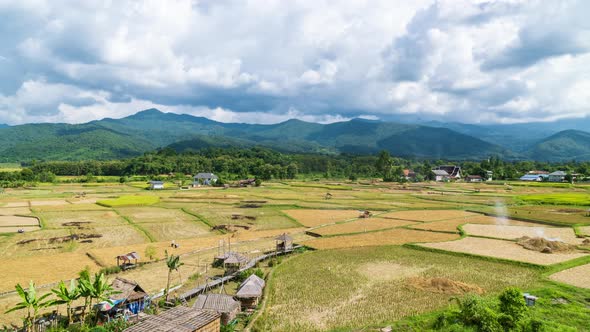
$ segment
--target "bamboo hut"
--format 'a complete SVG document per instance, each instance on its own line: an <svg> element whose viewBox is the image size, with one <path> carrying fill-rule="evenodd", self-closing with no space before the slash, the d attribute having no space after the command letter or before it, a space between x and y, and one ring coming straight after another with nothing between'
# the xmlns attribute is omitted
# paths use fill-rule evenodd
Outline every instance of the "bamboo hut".
<svg viewBox="0 0 590 332"><path fill-rule="evenodd" d="M279 252L286 252L292 250L293 246L293 238L288 235L284 233L279 236L275 238L276 244L276 251Z"/></svg>
<svg viewBox="0 0 590 332"><path fill-rule="evenodd" d="M124 332L209 332L220 331L220 314L215 312L196 309L182 306L178 306L157 315L151 316L132 326L124 330Z"/></svg>
<svg viewBox="0 0 590 332"><path fill-rule="evenodd" d="M209 311L218 312L221 316L221 324L226 325L235 319L237 315L241 309L240 302L236 301L232 296L223 294L202 294L197 297L195 304L194 302L193 308L198 309Z"/></svg>
<svg viewBox="0 0 590 332"><path fill-rule="evenodd" d="M243 308L250 309L255 309L259 302L263 294L263 290L265 286L265 281L259 277L253 274L241 283L236 296L240 301Z"/></svg>

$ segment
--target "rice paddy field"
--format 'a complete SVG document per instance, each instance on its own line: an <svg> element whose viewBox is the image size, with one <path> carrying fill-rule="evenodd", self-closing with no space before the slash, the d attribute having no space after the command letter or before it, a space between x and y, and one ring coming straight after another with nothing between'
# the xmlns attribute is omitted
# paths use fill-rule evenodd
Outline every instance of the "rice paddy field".
<svg viewBox="0 0 590 332"><path fill-rule="evenodd" d="M36 282L41 293L49 292L55 282L75 278L80 270L87 268L93 272L116 265L116 256L136 251L145 265L116 275L135 280L151 294L161 291L166 282L166 268L161 260L166 250L179 255L185 264L171 281L186 290L221 272L211 266L214 256L228 247L250 258L274 248L276 237L285 233L311 250L286 258L278 267L269 268L268 285L263 303L248 326L254 331L275 331L372 330L446 307L449 298L472 292L486 296L495 294L507 286L517 286L526 291L563 285L575 290L587 288L590 247L584 241L590 234L589 204L581 198L588 190L574 187L449 183L396 184L373 182L265 182L262 187L224 189L203 187L186 190L145 190L146 183L44 184L34 188L6 189L0 196L0 308L2 312L19 300L13 291L16 283ZM576 247L570 251L550 254L529 250L517 244L515 240L525 235L565 241ZM19 313L0 314L0 324L20 323ZM371 211L371 218L359 218L364 210ZM548 201L524 198L549 197Z"/></svg>

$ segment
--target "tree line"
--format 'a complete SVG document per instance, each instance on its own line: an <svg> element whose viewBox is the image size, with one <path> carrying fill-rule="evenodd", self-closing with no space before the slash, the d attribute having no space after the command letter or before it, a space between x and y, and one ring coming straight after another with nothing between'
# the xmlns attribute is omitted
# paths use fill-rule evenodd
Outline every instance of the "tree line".
<svg viewBox="0 0 590 332"><path fill-rule="evenodd" d="M461 165L464 175L478 175L485 176L486 171L492 171L495 180L503 180L516 179L531 170L543 170L547 171L562 170L571 173L590 175L590 162L576 162L554 163L531 161L505 161L495 155L479 162L471 161L430 160L406 159L392 156L384 150L377 155L359 155L345 154L335 155L283 153L262 147L252 148L209 148L196 152L179 153L169 148L157 150L134 158L108 161L47 161L24 164L25 169L15 172L0 172L0 187L17 187L33 182L54 182L57 176L73 176L80 177L81 182L91 182L98 176L111 176L126 177L139 175L153 178L165 174L195 174L199 172L211 172L228 181L253 177L263 180L280 179L293 179L299 176L348 179L354 180L358 178L382 178L388 181L403 181L403 169L410 169L417 173L417 181L432 180L433 175L431 169L444 164Z"/></svg>

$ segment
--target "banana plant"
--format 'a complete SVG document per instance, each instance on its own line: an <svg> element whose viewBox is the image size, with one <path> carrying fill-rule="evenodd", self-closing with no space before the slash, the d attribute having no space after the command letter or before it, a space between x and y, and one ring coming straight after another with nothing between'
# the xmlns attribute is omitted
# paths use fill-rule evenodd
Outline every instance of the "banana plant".
<svg viewBox="0 0 590 332"><path fill-rule="evenodd" d="M68 324L72 324L71 306L74 301L80 298L81 294L80 289L76 284L74 280L71 280L68 288L62 280L58 285L58 287L51 290L58 298L51 303L57 305L66 304L67 312Z"/></svg>
<svg viewBox="0 0 590 332"><path fill-rule="evenodd" d="M19 310L26 309L27 315L23 320L25 327L26 332L33 331L33 326L39 311L41 309L52 305L52 301L42 302L53 293L49 293L39 296L38 296L36 288L34 283L30 280L29 289L24 289L19 283L15 287L17 293L20 297L22 301L4 313L8 313Z"/></svg>

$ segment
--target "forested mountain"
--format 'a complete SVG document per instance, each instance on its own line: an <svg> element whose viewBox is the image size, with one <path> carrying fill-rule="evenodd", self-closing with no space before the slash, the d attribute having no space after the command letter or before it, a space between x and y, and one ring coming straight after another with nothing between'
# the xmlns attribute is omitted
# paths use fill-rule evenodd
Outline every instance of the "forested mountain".
<svg viewBox="0 0 590 332"><path fill-rule="evenodd" d="M0 128L2 128L9 127L7 126L9 125L5 124L0 123Z"/></svg>
<svg viewBox="0 0 590 332"><path fill-rule="evenodd" d="M584 160L590 160L590 133L576 130L564 130L539 142L533 146L530 152L530 157L536 160L549 161Z"/></svg>
<svg viewBox="0 0 590 332"><path fill-rule="evenodd" d="M586 133L570 131L546 139L541 133L543 126L533 130L525 130L524 125L515 125L511 127L432 123L433 126L354 119L350 121L327 124L310 123L298 120L289 120L282 123L269 125L224 123L184 114L163 113L155 109L149 109L122 119L104 119L82 124L28 124L0 128L0 162L19 162L35 160L102 160L133 157L155 149L169 146L177 151L196 151L209 147L239 147L264 146L283 152L336 154L347 153L366 155L387 149L393 156L456 160L477 160L493 155L509 159L537 158L551 161L571 158L590 159L589 148ZM517 147L512 150L506 146Z"/></svg>

